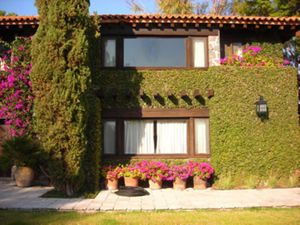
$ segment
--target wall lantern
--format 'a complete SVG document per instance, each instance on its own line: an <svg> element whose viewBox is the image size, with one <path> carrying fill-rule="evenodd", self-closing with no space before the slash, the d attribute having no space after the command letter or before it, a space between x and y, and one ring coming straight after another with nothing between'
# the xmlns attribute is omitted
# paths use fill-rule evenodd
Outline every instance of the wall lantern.
<svg viewBox="0 0 300 225"><path fill-rule="evenodd" d="M264 99L263 96L260 96L259 100L256 103L256 110L257 116L261 118L263 121L263 119L267 119L268 117L268 108L267 103Z"/></svg>

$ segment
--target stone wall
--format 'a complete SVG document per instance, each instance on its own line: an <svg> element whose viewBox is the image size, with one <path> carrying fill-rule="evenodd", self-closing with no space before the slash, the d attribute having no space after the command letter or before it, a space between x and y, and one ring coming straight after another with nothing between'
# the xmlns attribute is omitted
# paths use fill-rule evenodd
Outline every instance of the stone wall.
<svg viewBox="0 0 300 225"><path fill-rule="evenodd" d="M216 36L209 36L208 38L209 56L209 66L216 66L220 65L220 33Z"/></svg>

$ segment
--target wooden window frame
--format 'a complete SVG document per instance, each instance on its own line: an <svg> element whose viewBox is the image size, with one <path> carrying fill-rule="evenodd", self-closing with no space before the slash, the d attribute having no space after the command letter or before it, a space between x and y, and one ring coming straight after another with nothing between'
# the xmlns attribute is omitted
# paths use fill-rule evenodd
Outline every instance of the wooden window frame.
<svg viewBox="0 0 300 225"><path fill-rule="evenodd" d="M209 119L209 110L206 108L188 109L184 109L178 108L180 109L109 109L103 110L102 115L104 121L116 121L116 152L114 155L110 154L104 154L104 149L103 152L104 159L112 160L121 159L119 160L126 159L175 159L198 158L210 158L210 137L207 151L209 152L205 154L201 153L196 153L195 144L196 144L195 135L195 131L194 120L200 118ZM176 121L177 120L185 120L187 123L187 153L185 154L125 154L125 150L124 145L125 142L124 137L124 120L144 120L146 119L151 120L159 120L168 119ZM210 135L210 125L208 128L208 132Z"/></svg>
<svg viewBox="0 0 300 225"><path fill-rule="evenodd" d="M143 70L147 70L152 69L150 70L172 69L195 69L199 70L208 69L209 55L209 53L208 36L203 36L181 35L172 36L164 35L157 35L137 36L128 35L124 36L104 36L101 42L101 54L103 61L102 59L101 67L104 69L126 69L130 70L134 69ZM159 67L125 67L124 64L124 39L127 38L144 38L142 37L164 38L183 38L185 39L186 61L186 66L184 67L163 67L165 66ZM107 39L115 39L116 41L116 66L114 67L105 67L104 64L104 40L106 40ZM203 67L194 67L194 53L193 38L204 38L205 42L205 66Z"/></svg>

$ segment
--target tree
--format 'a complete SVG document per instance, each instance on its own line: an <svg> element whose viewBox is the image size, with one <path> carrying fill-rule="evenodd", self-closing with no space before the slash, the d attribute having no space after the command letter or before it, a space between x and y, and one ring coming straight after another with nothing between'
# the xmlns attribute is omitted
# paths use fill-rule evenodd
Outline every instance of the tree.
<svg viewBox="0 0 300 225"><path fill-rule="evenodd" d="M55 0L36 0L36 4L40 16L38 29L33 39L32 48L32 59L33 64L31 76L33 92L35 96L34 105L34 128L44 150L49 156L50 160L47 165L47 170L55 188L70 196L79 191L94 191L98 188L99 176L99 152L100 122L93 110L98 110L99 103L90 101L97 101L91 90L94 77L93 70L91 49L93 49L91 36L94 32L94 27L88 12L89 6L89 0L71 0L67 1ZM89 125L93 121L93 128Z"/></svg>
<svg viewBox="0 0 300 225"><path fill-rule="evenodd" d="M213 3L211 5L207 2L209 1L191 0L156 0L156 3L159 9L160 13L165 14L206 14L227 15L231 13L232 3L228 0L213 0ZM131 0L126 2L130 5L132 11L135 13L145 12L145 10L140 3L135 0Z"/></svg>
<svg viewBox="0 0 300 225"><path fill-rule="evenodd" d="M295 16L300 15L300 1L298 0L276 0L272 1L268 0L235 0L233 4L233 11L234 13L239 15L254 16Z"/></svg>
<svg viewBox="0 0 300 225"><path fill-rule="evenodd" d="M0 10L0 16L17 16L17 14L12 12L8 13L6 11L2 10Z"/></svg>

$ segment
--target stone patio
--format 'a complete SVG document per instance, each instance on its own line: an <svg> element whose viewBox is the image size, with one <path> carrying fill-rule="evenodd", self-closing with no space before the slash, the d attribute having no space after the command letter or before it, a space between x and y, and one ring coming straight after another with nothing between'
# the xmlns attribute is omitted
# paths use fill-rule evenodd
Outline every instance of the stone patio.
<svg viewBox="0 0 300 225"><path fill-rule="evenodd" d="M49 187L39 187L19 188L12 182L7 182L0 181L0 209L39 210L53 210L68 211L72 210L89 212L96 211L121 211L171 210L215 209L234 208L263 207L291 207L300 206L300 188L281 189L235 190L214 190L210 189L204 190L194 190L190 188L183 191L179 191L168 188L160 190L154 190L146 189L151 195L139 197L125 197L117 196L114 192L105 190L100 192L95 199L71 198L73 199L51 198L40 198L40 196L53 188Z"/></svg>

